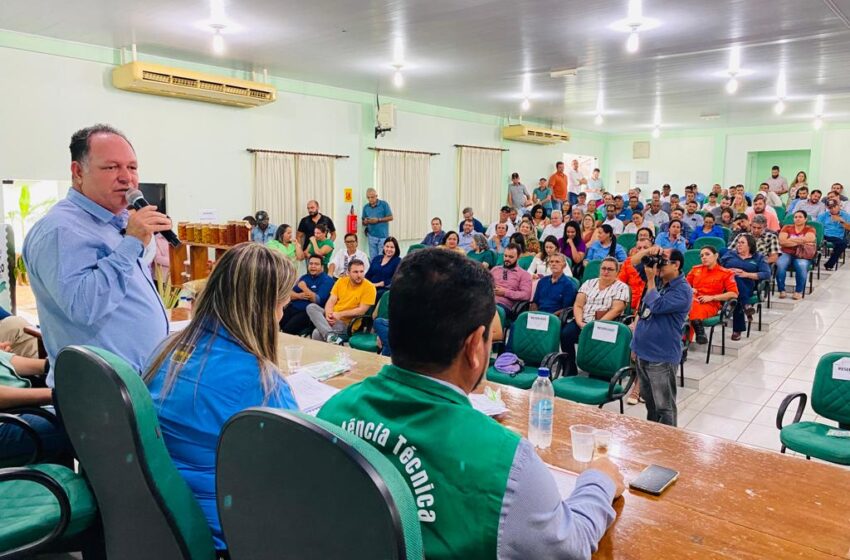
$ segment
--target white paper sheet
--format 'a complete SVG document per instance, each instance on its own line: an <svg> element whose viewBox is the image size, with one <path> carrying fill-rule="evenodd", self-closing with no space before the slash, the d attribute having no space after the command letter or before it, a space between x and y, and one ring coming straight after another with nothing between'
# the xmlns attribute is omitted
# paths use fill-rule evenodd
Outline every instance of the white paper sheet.
<svg viewBox="0 0 850 560"><path fill-rule="evenodd" d="M497 400L493 400L483 393L468 394L470 402L475 409L489 416L496 416L508 411L508 410L504 403L500 398Z"/></svg>
<svg viewBox="0 0 850 560"><path fill-rule="evenodd" d="M840 380L850 380L850 358L842 358L835 361L833 365L833 379Z"/></svg>
<svg viewBox="0 0 850 560"><path fill-rule="evenodd" d="M315 415L324 404L326 402L340 390L320 382L315 379L307 372L300 372L289 376L286 379L290 386L294 395L300 411L309 414Z"/></svg>
<svg viewBox="0 0 850 560"><path fill-rule="evenodd" d="M184 320L182 321L173 321L169 323L169 333L174 333L179 332L183 330L187 327L191 320Z"/></svg>
<svg viewBox="0 0 850 560"><path fill-rule="evenodd" d="M610 343L616 343L618 330L618 325L614 324L608 324L597 321L593 322L592 339Z"/></svg>
<svg viewBox="0 0 850 560"><path fill-rule="evenodd" d="M529 313L527 320L527 328L531 330L548 331L549 326L549 322L550 316L546 314Z"/></svg>

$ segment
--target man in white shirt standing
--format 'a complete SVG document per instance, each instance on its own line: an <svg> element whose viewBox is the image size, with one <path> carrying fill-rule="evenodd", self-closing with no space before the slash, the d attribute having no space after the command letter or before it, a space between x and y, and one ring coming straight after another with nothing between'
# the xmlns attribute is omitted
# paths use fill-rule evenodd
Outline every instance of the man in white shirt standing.
<svg viewBox="0 0 850 560"><path fill-rule="evenodd" d="M604 187L604 183L600 176L600 169L596 168L592 172L590 180L588 179L585 191L587 194L587 200L597 200L601 198Z"/></svg>
<svg viewBox="0 0 850 560"><path fill-rule="evenodd" d="M587 185L587 180L579 170L579 163L577 159L571 160L571 168L567 173L567 186L571 205L576 203L578 194L582 191L582 185ZM589 196L587 200L591 200Z"/></svg>
<svg viewBox="0 0 850 560"><path fill-rule="evenodd" d="M770 191L780 195L787 193L789 190L787 179L780 175L780 170L779 166L773 165L771 172L771 177L765 181L769 186Z"/></svg>

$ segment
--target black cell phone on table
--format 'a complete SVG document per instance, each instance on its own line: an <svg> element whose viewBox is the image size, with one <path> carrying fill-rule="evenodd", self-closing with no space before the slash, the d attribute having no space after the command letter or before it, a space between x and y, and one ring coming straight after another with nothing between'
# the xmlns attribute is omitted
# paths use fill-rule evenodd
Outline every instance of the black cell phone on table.
<svg viewBox="0 0 850 560"><path fill-rule="evenodd" d="M668 487L677 480L679 473L675 470L656 465L650 465L635 479L628 484L630 488L658 496Z"/></svg>

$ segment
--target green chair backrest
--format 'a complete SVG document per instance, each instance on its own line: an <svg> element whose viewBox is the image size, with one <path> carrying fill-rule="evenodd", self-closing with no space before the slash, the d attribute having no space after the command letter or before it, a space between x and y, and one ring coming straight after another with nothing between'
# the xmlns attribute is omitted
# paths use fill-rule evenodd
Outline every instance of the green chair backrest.
<svg viewBox="0 0 850 560"><path fill-rule="evenodd" d="M496 257L495 266L499 266L503 265L504 261L504 254L503 252L501 253L496 253Z"/></svg>
<svg viewBox="0 0 850 560"><path fill-rule="evenodd" d="M729 227L721 226L724 236L724 242L727 246L729 242L731 237L732 231Z"/></svg>
<svg viewBox="0 0 850 560"><path fill-rule="evenodd" d="M224 426L218 443L216 488L219 515L231 560L260 560L286 558L312 559L329 558L422 559L424 555L419 518L412 492L400 471L374 447L356 435L320 419L298 412L264 408L250 408L233 416Z"/></svg>
<svg viewBox="0 0 850 560"><path fill-rule="evenodd" d="M772 206L777 215L778 220L782 223L785 218L786 214L786 210L784 206Z"/></svg>
<svg viewBox="0 0 850 560"><path fill-rule="evenodd" d="M701 237L696 240L693 247L694 250L700 250L706 246L711 246L719 250L726 248L726 244L722 238L714 237Z"/></svg>
<svg viewBox="0 0 850 560"><path fill-rule="evenodd" d="M211 560L215 558L212 537L206 519L188 486L174 465L166 449L150 394L138 373L119 357L102 349L85 346L68 346L60 352L55 365L55 403L82 468L94 491L103 523L107 556L124 560L160 558L188 560Z"/></svg>
<svg viewBox="0 0 850 560"><path fill-rule="evenodd" d="M628 326L618 322L610 321L590 321L580 332L576 357L576 364L580 369L589 373L591 377L608 380L620 369L630 364L630 345L632 333ZM597 323L608 329L617 329L614 343L599 339L604 335L600 331L594 338L594 327Z"/></svg>
<svg viewBox="0 0 850 560"><path fill-rule="evenodd" d="M698 249L691 249L685 251L684 256L684 268L683 273L688 274L693 267L701 263L700 252Z"/></svg>
<svg viewBox="0 0 850 560"><path fill-rule="evenodd" d="M634 247L636 243L636 233L624 233L617 236L617 243L623 247L627 254Z"/></svg>
<svg viewBox="0 0 850 560"><path fill-rule="evenodd" d="M592 279L598 278L600 273L600 268L602 260L592 260L588 261L585 261L585 266L584 271L582 275L582 284Z"/></svg>
<svg viewBox="0 0 850 560"><path fill-rule="evenodd" d="M525 361L527 365L535 366L540 364L546 355L559 350L561 321L557 316L547 313L535 311L521 313L511 326L510 344L512 352ZM536 328L529 328L529 320L533 320L532 325Z"/></svg>
<svg viewBox="0 0 850 560"><path fill-rule="evenodd" d="M527 255L518 258L517 264L520 268L527 271L531 265L534 259L534 255Z"/></svg>
<svg viewBox="0 0 850 560"><path fill-rule="evenodd" d="M819 415L844 425L850 425L850 380L834 378L836 373L845 377L850 376L850 352L831 352L822 356L818 363L812 389L812 408ZM847 360L836 367L836 362L842 359Z"/></svg>
<svg viewBox="0 0 850 560"><path fill-rule="evenodd" d="M389 313L390 291L386 290L381 296L377 303L377 318L389 319Z"/></svg>
<svg viewBox="0 0 850 560"><path fill-rule="evenodd" d="M567 279L573 283L576 290L577 291L578 291L581 285L581 281L578 279L572 276L568 276Z"/></svg>
<svg viewBox="0 0 850 560"><path fill-rule="evenodd" d="M816 232L816 239L817 247L821 247L823 243L824 235L824 231L823 224L817 221L813 221L809 220L806 224L814 228Z"/></svg>
<svg viewBox="0 0 850 560"><path fill-rule="evenodd" d="M423 244L411 244L408 249L407 254L411 254L411 253L424 248L427 247Z"/></svg>

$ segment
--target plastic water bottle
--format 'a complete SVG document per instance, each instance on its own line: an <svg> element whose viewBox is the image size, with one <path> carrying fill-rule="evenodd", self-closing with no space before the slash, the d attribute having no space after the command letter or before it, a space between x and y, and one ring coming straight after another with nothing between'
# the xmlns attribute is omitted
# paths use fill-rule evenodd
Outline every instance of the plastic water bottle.
<svg viewBox="0 0 850 560"><path fill-rule="evenodd" d="M530 397L528 439L536 447L544 449L550 447L552 439L554 406L554 390L549 377L550 373L548 368L540 367L538 371L538 377L535 381L530 391Z"/></svg>

